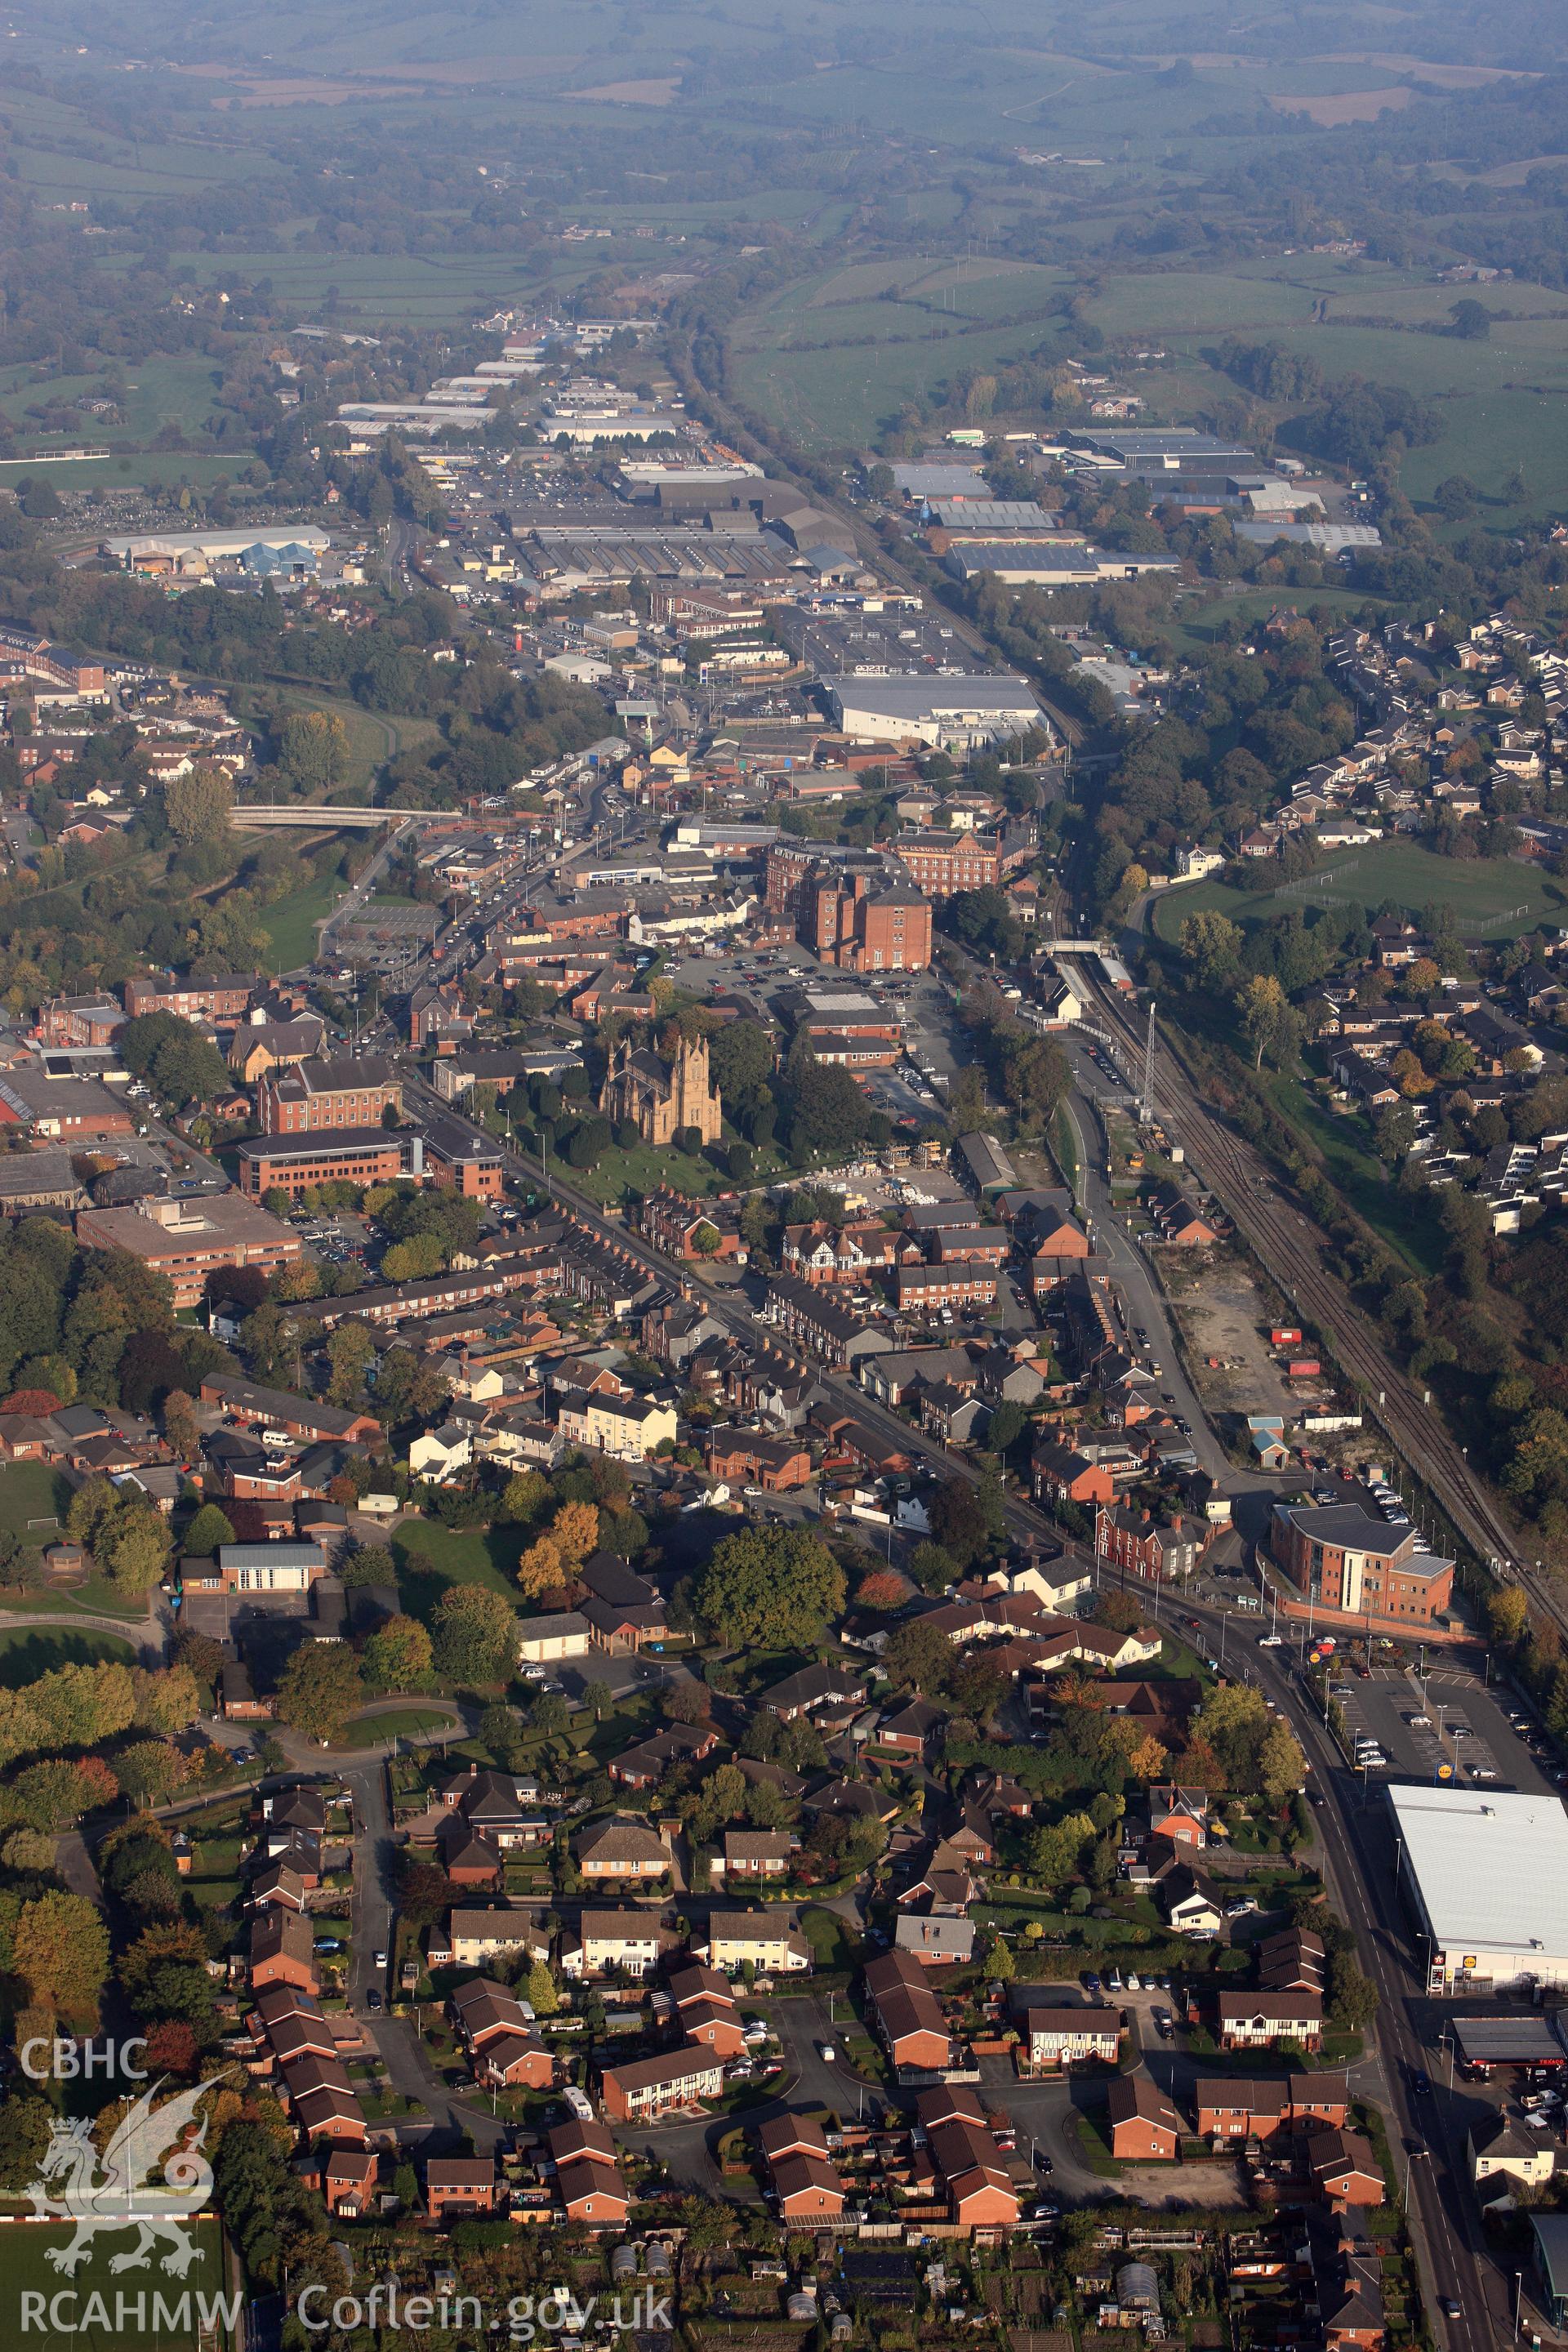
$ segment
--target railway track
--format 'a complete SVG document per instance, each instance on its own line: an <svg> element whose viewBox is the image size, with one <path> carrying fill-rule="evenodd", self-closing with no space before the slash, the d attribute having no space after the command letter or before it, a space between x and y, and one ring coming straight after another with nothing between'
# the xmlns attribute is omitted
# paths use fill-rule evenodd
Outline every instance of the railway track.
<svg viewBox="0 0 1568 2352"><path fill-rule="evenodd" d="M1423 1390L1390 1358L1375 1328L1323 1263L1327 1238L1287 1193L1262 1154L1236 1135L1194 1096L1190 1076L1156 1031L1154 1078L1163 1122L1198 1166L1229 1217L1304 1318L1309 1318L1340 1364L1374 1402L1376 1419L1468 1543L1503 1579L1519 1582L1559 1628L1568 1632L1568 1608L1533 1563L1519 1556L1520 1535L1507 1521ZM1097 977L1086 974L1097 1009L1138 1066L1144 1049L1142 1027L1124 1003Z"/></svg>

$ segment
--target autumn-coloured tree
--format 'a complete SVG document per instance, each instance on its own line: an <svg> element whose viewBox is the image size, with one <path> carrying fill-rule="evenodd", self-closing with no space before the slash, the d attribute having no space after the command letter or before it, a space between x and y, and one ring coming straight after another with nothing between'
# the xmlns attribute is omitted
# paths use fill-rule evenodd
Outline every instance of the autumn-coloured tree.
<svg viewBox="0 0 1568 2352"><path fill-rule="evenodd" d="M554 1546L562 1562L568 1570L575 1570L597 1548L599 1538L599 1510L594 1503L568 1502L562 1505L550 1524L549 1539Z"/></svg>
<svg viewBox="0 0 1568 2352"><path fill-rule="evenodd" d="M910 1588L902 1576L892 1568L881 1568L871 1571L862 1579L854 1595L857 1606L880 1612L890 1612L899 1609L909 1597Z"/></svg>
<svg viewBox="0 0 1568 2352"><path fill-rule="evenodd" d="M110 1968L109 1933L95 1905L83 1895L51 1890L23 1905L12 1934L11 1969L26 1986L30 2001L72 2021L96 2021L99 1998Z"/></svg>
<svg viewBox="0 0 1568 2352"><path fill-rule="evenodd" d="M1145 1734L1128 1759L1128 1769L1132 1777L1146 1782L1157 1780L1165 1771L1168 1764L1168 1750L1151 1734Z"/></svg>
<svg viewBox="0 0 1568 2352"><path fill-rule="evenodd" d="M540 1538L524 1550L519 1560L516 1575L521 1588L528 1598L536 1599L561 1581L563 1572L563 1557L552 1536Z"/></svg>
<svg viewBox="0 0 1568 2352"><path fill-rule="evenodd" d="M158 2075L174 2075L187 2080L195 2078L199 2051L197 2037L192 2026L184 2021L172 2019L152 2025L147 2036L146 2062L150 2071Z"/></svg>
<svg viewBox="0 0 1568 2352"><path fill-rule="evenodd" d="M1200 1734L1190 1738L1180 1760L1180 1779L1183 1785L1200 1788L1211 1792L1224 1791L1227 1784L1226 1772L1215 1751Z"/></svg>

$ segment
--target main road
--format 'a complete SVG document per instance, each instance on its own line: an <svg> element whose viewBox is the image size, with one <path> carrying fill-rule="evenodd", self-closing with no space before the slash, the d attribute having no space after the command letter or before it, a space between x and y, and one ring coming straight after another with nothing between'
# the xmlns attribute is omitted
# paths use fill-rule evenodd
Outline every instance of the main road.
<svg viewBox="0 0 1568 2352"><path fill-rule="evenodd" d="M1411 2004L1424 1993L1424 1978L1412 1955L1409 1927L1395 1892L1392 1844L1380 1802L1372 1799L1347 1766L1285 1649L1258 1648L1241 1671L1286 1714L1310 1765L1312 1786L1321 1800L1315 1813L1328 1889L1356 1937L1361 1966L1379 1989L1375 2037L1382 2074L1381 2105L1391 2119L1391 2147L1403 2176L1412 2234L1419 2263L1424 2298L1434 2314L1449 2298L1460 2310L1442 2322L1453 2352L1487 2352L1510 2332L1506 2277L1486 2254L1465 2156L1465 2132L1442 2093L1415 2091L1428 2062L1411 2016ZM1190 1612L1211 1634L1225 1612L1195 1602Z"/></svg>

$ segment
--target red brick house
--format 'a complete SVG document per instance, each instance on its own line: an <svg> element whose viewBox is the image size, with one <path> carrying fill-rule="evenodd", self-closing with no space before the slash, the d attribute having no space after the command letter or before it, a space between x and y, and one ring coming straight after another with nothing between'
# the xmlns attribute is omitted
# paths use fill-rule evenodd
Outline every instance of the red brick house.
<svg viewBox="0 0 1568 2352"><path fill-rule="evenodd" d="M1108 2122L1112 2155L1120 2160L1170 2161L1176 2158L1183 2135L1182 2120L1169 2099L1142 2071L1116 2077L1108 2087Z"/></svg>
<svg viewBox="0 0 1568 2352"><path fill-rule="evenodd" d="M867 1963L864 1972L865 1991L880 2036L895 2068L930 2073L951 2064L952 2044L941 2005L925 1981L920 1962L900 1951L889 1951Z"/></svg>
<svg viewBox="0 0 1568 2352"><path fill-rule="evenodd" d="M333 2148L322 2169L322 2193L329 2213L349 2219L358 2218L367 2211L374 2195L378 2175L378 2157L371 2148L344 2146Z"/></svg>
<svg viewBox="0 0 1568 2352"><path fill-rule="evenodd" d="M438 2222L452 2214L462 2216L492 2212L497 2205L497 2180L493 2158L428 2158L426 2172L426 2200L431 2218Z"/></svg>

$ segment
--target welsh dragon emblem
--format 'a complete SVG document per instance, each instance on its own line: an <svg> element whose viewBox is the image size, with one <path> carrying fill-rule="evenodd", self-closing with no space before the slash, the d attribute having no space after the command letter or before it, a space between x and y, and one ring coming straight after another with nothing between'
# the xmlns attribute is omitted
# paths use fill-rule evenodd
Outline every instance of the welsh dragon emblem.
<svg viewBox="0 0 1568 2352"><path fill-rule="evenodd" d="M100 2159L92 2139L89 2121L55 2119L39 2173L27 2193L39 2217L75 2222L75 2233L68 2245L47 2250L47 2260L58 2270L72 2275L88 2256L97 2233L131 2228L140 2232L137 2244L110 2261L112 2273L149 2265L154 2247L161 2249L162 2266L177 2278L184 2276L199 2251L186 2223L205 2206L212 2190L213 2172L203 2150L208 2124L205 2118L193 2138L186 2138L200 2103L222 2076L189 2087L154 2106L161 2081L141 2095L119 2124ZM49 2194L50 2183L64 2183L58 2196ZM159 2170L163 2184L153 2185Z"/></svg>

